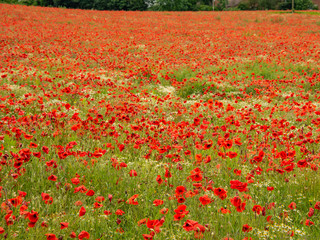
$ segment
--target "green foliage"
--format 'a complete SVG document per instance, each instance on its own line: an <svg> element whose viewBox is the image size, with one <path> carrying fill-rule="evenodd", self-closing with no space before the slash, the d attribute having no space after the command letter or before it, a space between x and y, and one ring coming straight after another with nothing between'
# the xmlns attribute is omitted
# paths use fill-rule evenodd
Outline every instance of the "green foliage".
<svg viewBox="0 0 320 240"><path fill-rule="evenodd" d="M241 10L274 10L278 9L281 10L285 10L292 9L292 2L291 0L284 1L286 2L279 0L243 0L237 7ZM313 3L312 0L294 0L294 9L299 10L316 9L316 7Z"/></svg>
<svg viewBox="0 0 320 240"><path fill-rule="evenodd" d="M223 10L228 11L240 11L241 9L237 6L235 7L229 7Z"/></svg>
<svg viewBox="0 0 320 240"><path fill-rule="evenodd" d="M242 2L236 7L240 10L249 10L248 4L246 2Z"/></svg>
<svg viewBox="0 0 320 240"><path fill-rule="evenodd" d="M86 9L109 10L123 10L134 11L138 10L140 11L147 10L149 1L141 0L92 0L94 1L88 0L19 0L1 0L0 2L10 3L15 4L34 5L39 6L49 6L58 7L75 8Z"/></svg>
<svg viewBox="0 0 320 240"><path fill-rule="evenodd" d="M313 4L312 0L295 0L294 3L294 9L299 10L303 10L314 9L318 8ZM278 8L280 10L285 10L292 9L292 3L291 1L289 2L279 3Z"/></svg>
<svg viewBox="0 0 320 240"><path fill-rule="evenodd" d="M294 8L298 10L303 10L314 9L315 7L312 1L310 0L295 0L295 4Z"/></svg>
<svg viewBox="0 0 320 240"><path fill-rule="evenodd" d="M48 6L59 7L72 8L89 9L106 10L110 10L143 11L148 9L158 11L212 11L212 5L211 1L185 0L0 0L0 2L15 4L19 4L41 6ZM224 5L221 5L221 11ZM225 2L227 0L222 0Z"/></svg>
<svg viewBox="0 0 320 240"><path fill-rule="evenodd" d="M192 11L197 10L196 8L197 0L156 0L153 6L152 5L152 10L167 11Z"/></svg>
<svg viewBox="0 0 320 240"><path fill-rule="evenodd" d="M211 5L205 5L201 4L196 6L197 9L195 10L200 11L212 11L213 9Z"/></svg>
<svg viewBox="0 0 320 240"><path fill-rule="evenodd" d="M0 2L7 3L40 6L47 6L71 8L107 10L143 11L147 9L157 11L212 11L212 0L0 0ZM292 2L288 0L284 2L280 0L244 0L235 8L228 9L228 0L219 0L221 1L216 1L215 10L219 11L230 10L273 10L277 9L282 10L292 9ZM317 6L312 3L312 0L295 0L294 8L298 10L317 9Z"/></svg>
<svg viewBox="0 0 320 240"><path fill-rule="evenodd" d="M185 80L192 79L190 78L195 78L197 74L198 73L194 71L188 67L184 68L182 68L174 72L174 78L179 82L183 82Z"/></svg>
<svg viewBox="0 0 320 240"><path fill-rule="evenodd" d="M228 4L228 1L226 0L220 0L216 6L215 5L215 10L220 11L222 11L226 9Z"/></svg>
<svg viewBox="0 0 320 240"><path fill-rule="evenodd" d="M242 10L275 10L279 2L279 0L243 0L238 6L239 9Z"/></svg>
<svg viewBox="0 0 320 240"><path fill-rule="evenodd" d="M209 85L208 83L199 81L195 81L193 82L189 82L184 86L177 91L177 96L188 99L189 97L194 95L201 94L201 95L205 93L205 91L209 90L210 91L215 91L216 89L216 88Z"/></svg>

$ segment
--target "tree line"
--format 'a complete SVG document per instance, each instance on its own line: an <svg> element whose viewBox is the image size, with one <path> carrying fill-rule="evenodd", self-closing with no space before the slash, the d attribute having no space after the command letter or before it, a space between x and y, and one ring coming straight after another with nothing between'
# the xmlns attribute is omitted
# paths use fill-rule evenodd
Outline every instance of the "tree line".
<svg viewBox="0 0 320 240"><path fill-rule="evenodd" d="M242 0L237 6L230 8L227 0L0 0L0 2L16 4L32 5L37 6L45 6L71 8L87 9L106 10L144 11L146 10L161 11L212 11L214 5L214 10L220 11L225 10L284 10L292 8L292 0ZM294 8L297 10L316 9L317 7L312 2L312 0L294 0Z"/></svg>

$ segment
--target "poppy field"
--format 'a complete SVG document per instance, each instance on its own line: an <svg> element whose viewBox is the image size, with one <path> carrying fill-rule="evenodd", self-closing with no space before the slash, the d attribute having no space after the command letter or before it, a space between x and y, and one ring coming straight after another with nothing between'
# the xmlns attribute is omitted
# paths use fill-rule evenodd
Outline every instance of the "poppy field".
<svg viewBox="0 0 320 240"><path fill-rule="evenodd" d="M320 239L320 48L320 12L296 14L271 12L115 12L32 7L0 4L0 238L9 239L197 239L219 240L280 239Z"/></svg>

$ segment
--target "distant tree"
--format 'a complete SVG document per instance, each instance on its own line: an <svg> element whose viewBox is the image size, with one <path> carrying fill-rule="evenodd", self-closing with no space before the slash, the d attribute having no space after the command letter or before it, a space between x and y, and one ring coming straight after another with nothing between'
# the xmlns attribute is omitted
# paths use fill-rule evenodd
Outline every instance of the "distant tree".
<svg viewBox="0 0 320 240"><path fill-rule="evenodd" d="M151 9L155 10L166 11L192 11L197 9L197 0L155 0Z"/></svg>
<svg viewBox="0 0 320 240"><path fill-rule="evenodd" d="M274 9L287 10L292 8L292 0L243 0L237 7L241 10L272 10ZM294 0L294 9L299 10L314 9L314 5L311 0Z"/></svg>
<svg viewBox="0 0 320 240"><path fill-rule="evenodd" d="M313 9L315 7L312 1L313 0L295 0L294 3L294 8L298 10L304 10Z"/></svg>
<svg viewBox="0 0 320 240"><path fill-rule="evenodd" d="M258 7L259 10L272 10L276 9L276 8L278 4L279 0L259 0Z"/></svg>
<svg viewBox="0 0 320 240"><path fill-rule="evenodd" d="M294 9L297 10L302 10L315 9L315 5L313 4L312 0L294 0ZM287 1L279 3L278 5L278 9L283 10L293 9L292 8L292 2L291 0L287 0Z"/></svg>
<svg viewBox="0 0 320 240"><path fill-rule="evenodd" d="M105 10L143 11L147 9L161 11L185 11L208 10L212 10L213 0L0 0L2 2L18 4L59 7L72 8ZM266 10L279 9L283 10L292 8L292 0L244 0L238 5L238 9L243 10ZM315 6L311 0L294 0L295 3L294 8L297 10L315 9ZM228 0L215 0L215 10L225 10L228 6Z"/></svg>
<svg viewBox="0 0 320 240"><path fill-rule="evenodd" d="M215 10L221 11L226 9L228 5L228 0L219 0L216 6L215 5Z"/></svg>

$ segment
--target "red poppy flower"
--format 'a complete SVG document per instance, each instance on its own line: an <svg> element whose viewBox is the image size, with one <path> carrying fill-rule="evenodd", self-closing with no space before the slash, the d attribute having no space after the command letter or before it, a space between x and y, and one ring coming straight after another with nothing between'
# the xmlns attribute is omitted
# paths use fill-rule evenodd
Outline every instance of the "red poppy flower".
<svg viewBox="0 0 320 240"><path fill-rule="evenodd" d="M197 154L196 153L195 158L198 163L201 163L202 159L202 155L201 154Z"/></svg>
<svg viewBox="0 0 320 240"><path fill-rule="evenodd" d="M184 223L183 228L187 231L191 231L195 230L195 226L199 223L197 222L192 220L188 220Z"/></svg>
<svg viewBox="0 0 320 240"><path fill-rule="evenodd" d="M191 178L193 182L194 181L199 182L200 181L204 178L203 177L201 173L202 172L196 172L194 173L187 178Z"/></svg>
<svg viewBox="0 0 320 240"><path fill-rule="evenodd" d="M243 171L236 169L234 169L234 173L239 176L241 176L241 172Z"/></svg>
<svg viewBox="0 0 320 240"><path fill-rule="evenodd" d="M136 194L134 195L128 199L126 203L129 204L134 205L138 205L138 203L135 199L140 195Z"/></svg>
<svg viewBox="0 0 320 240"><path fill-rule="evenodd" d="M106 214L107 216L112 214L111 211L107 210L105 210L104 212L105 216Z"/></svg>
<svg viewBox="0 0 320 240"><path fill-rule="evenodd" d="M245 210L246 202L242 202L239 206L236 207L237 212L243 212Z"/></svg>
<svg viewBox="0 0 320 240"><path fill-rule="evenodd" d="M222 188L215 188L214 191L214 195L218 196L221 200L224 200L227 196L227 191L226 191Z"/></svg>
<svg viewBox="0 0 320 240"><path fill-rule="evenodd" d="M304 168L308 166L308 162L304 159L301 159L303 160L299 160L297 163L297 166L300 168Z"/></svg>
<svg viewBox="0 0 320 240"><path fill-rule="evenodd" d="M293 202L289 204L288 208L292 210L295 209L296 209L296 204L297 203Z"/></svg>
<svg viewBox="0 0 320 240"><path fill-rule="evenodd" d="M153 236L155 235L147 234L142 234L144 240L153 240Z"/></svg>
<svg viewBox="0 0 320 240"><path fill-rule="evenodd" d="M235 152L228 152L228 154L229 158L233 159L233 158L237 157L237 153Z"/></svg>
<svg viewBox="0 0 320 240"><path fill-rule="evenodd" d="M57 177L58 176L52 175L48 177L48 180L53 181L57 181Z"/></svg>
<svg viewBox="0 0 320 240"><path fill-rule="evenodd" d="M31 142L29 146L31 148L37 148L39 146L35 143Z"/></svg>
<svg viewBox="0 0 320 240"><path fill-rule="evenodd" d="M79 217L84 216L86 213L86 211L84 207L81 207L79 213Z"/></svg>
<svg viewBox="0 0 320 240"><path fill-rule="evenodd" d="M225 208L222 207L220 210L221 213L226 214L231 213L231 211L229 209Z"/></svg>
<svg viewBox="0 0 320 240"><path fill-rule="evenodd" d="M38 158L42 157L41 156L41 152L33 152L33 156L37 157Z"/></svg>
<svg viewBox="0 0 320 240"><path fill-rule="evenodd" d="M17 218L13 215L12 214L13 211L12 210L8 210L8 213L4 218L6 221L7 226L13 225L14 224L14 220Z"/></svg>
<svg viewBox="0 0 320 240"><path fill-rule="evenodd" d="M68 102L66 105L65 103L65 107L68 111L69 110L71 106Z"/></svg>
<svg viewBox="0 0 320 240"><path fill-rule="evenodd" d="M32 210L28 215L28 218L30 222L36 223L38 220L39 219L38 216L39 215L38 212L36 212Z"/></svg>
<svg viewBox="0 0 320 240"><path fill-rule="evenodd" d="M50 195L46 193L41 193L42 200L45 201L50 199Z"/></svg>
<svg viewBox="0 0 320 240"><path fill-rule="evenodd" d="M180 205L177 207L178 208L174 210L175 213L180 214L184 214L185 215L189 213L189 211L186 211L187 206L185 205Z"/></svg>
<svg viewBox="0 0 320 240"><path fill-rule="evenodd" d="M76 201L75 204L75 206L81 206L83 204L82 201Z"/></svg>
<svg viewBox="0 0 320 240"><path fill-rule="evenodd" d="M48 227L48 223L45 221L44 220L41 224L41 227L46 228Z"/></svg>
<svg viewBox="0 0 320 240"><path fill-rule="evenodd" d="M123 215L125 212L120 209L119 209L117 210L116 210L115 214L118 215Z"/></svg>
<svg viewBox="0 0 320 240"><path fill-rule="evenodd" d="M268 209L273 209L275 207L275 203L273 202L268 205Z"/></svg>
<svg viewBox="0 0 320 240"><path fill-rule="evenodd" d="M76 238L76 234L77 233L73 232L69 235L71 238Z"/></svg>
<svg viewBox="0 0 320 240"><path fill-rule="evenodd" d="M194 119L194 125L197 126L201 123L201 120L197 117L195 118Z"/></svg>
<svg viewBox="0 0 320 240"><path fill-rule="evenodd" d="M125 147L125 145L124 144L119 144L118 147L121 153L124 149Z"/></svg>
<svg viewBox="0 0 320 240"><path fill-rule="evenodd" d="M211 141L210 143L206 143L203 145L203 149L206 150L210 149L212 147L213 143Z"/></svg>
<svg viewBox="0 0 320 240"><path fill-rule="evenodd" d="M83 231L79 233L78 237L80 240L85 238L88 239L90 238L90 234L88 232L84 231Z"/></svg>
<svg viewBox="0 0 320 240"><path fill-rule="evenodd" d="M269 191L273 191L274 189L274 187L267 187L268 192Z"/></svg>
<svg viewBox="0 0 320 240"><path fill-rule="evenodd" d="M230 199L230 201L232 204L233 205L236 207L240 206L240 205L242 201L240 197L236 196L236 197Z"/></svg>
<svg viewBox="0 0 320 240"><path fill-rule="evenodd" d="M177 200L178 203L184 203L185 202L185 198L182 196L180 197L178 197Z"/></svg>
<svg viewBox="0 0 320 240"><path fill-rule="evenodd" d="M165 220L164 215L162 218L158 220L159 219L155 220L150 220L148 219L146 223L146 225L149 229L153 229L156 233L159 233L160 232L160 228L163 224Z"/></svg>
<svg viewBox="0 0 320 240"><path fill-rule="evenodd" d="M81 182L80 181L79 178L72 178L71 180L72 184L77 185Z"/></svg>
<svg viewBox="0 0 320 240"><path fill-rule="evenodd" d="M183 194L186 190L187 189L183 186L178 186L177 188L176 186L175 192L178 196L180 195L184 195Z"/></svg>
<svg viewBox="0 0 320 240"><path fill-rule="evenodd" d="M63 229L68 228L69 223L65 222L61 222L60 225L61 225L60 229Z"/></svg>
<svg viewBox="0 0 320 240"><path fill-rule="evenodd" d="M108 197L110 204L111 202L113 197L110 193L108 196Z"/></svg>
<svg viewBox="0 0 320 240"><path fill-rule="evenodd" d="M42 149L43 152L47 154L49 153L49 148L45 146L43 146Z"/></svg>
<svg viewBox="0 0 320 240"><path fill-rule="evenodd" d="M164 208L159 211L161 214L167 214L169 210L168 208Z"/></svg>
<svg viewBox="0 0 320 240"><path fill-rule="evenodd" d="M243 183L237 180L232 180L230 181L231 187L231 189L236 189L240 191L241 192L248 191L247 187L248 183Z"/></svg>
<svg viewBox="0 0 320 240"><path fill-rule="evenodd" d="M162 184L163 181L160 175L158 175L156 179L156 180L160 186L161 183Z"/></svg>
<svg viewBox="0 0 320 240"><path fill-rule="evenodd" d="M28 193L18 190L18 193L20 197L24 198L27 194Z"/></svg>
<svg viewBox="0 0 320 240"><path fill-rule="evenodd" d="M167 178L171 178L172 176L172 175L168 169L167 168L164 176Z"/></svg>
<svg viewBox="0 0 320 240"><path fill-rule="evenodd" d="M314 225L314 222L310 221L312 220L306 219L305 224L306 226L310 226Z"/></svg>
<svg viewBox="0 0 320 240"><path fill-rule="evenodd" d="M94 204L94 208L99 208L103 207L103 204L96 202Z"/></svg>
<svg viewBox="0 0 320 240"><path fill-rule="evenodd" d="M98 196L98 198L97 196L95 200L99 202L102 202L106 199L102 196Z"/></svg>
<svg viewBox="0 0 320 240"><path fill-rule="evenodd" d="M308 217L312 217L314 214L314 209L313 208L309 208Z"/></svg>
<svg viewBox="0 0 320 240"><path fill-rule="evenodd" d="M244 232L248 232L252 231L252 227L247 224L245 224L244 226L243 224L242 231Z"/></svg>
<svg viewBox="0 0 320 240"><path fill-rule="evenodd" d="M199 199L202 205L206 205L210 204L213 200L207 195L203 195L205 196L201 196Z"/></svg>
<svg viewBox="0 0 320 240"><path fill-rule="evenodd" d="M58 239L55 234L45 234L45 235L47 238L47 240L58 240Z"/></svg>
<svg viewBox="0 0 320 240"><path fill-rule="evenodd" d="M189 150L187 150L183 153L185 153L185 155L191 155L191 151Z"/></svg>
<svg viewBox="0 0 320 240"><path fill-rule="evenodd" d="M33 136L28 134L24 134L25 139L29 140L33 138Z"/></svg>
<svg viewBox="0 0 320 240"><path fill-rule="evenodd" d="M20 196L16 196L18 197L7 200L15 207L19 206L22 202L23 200Z"/></svg>
<svg viewBox="0 0 320 240"><path fill-rule="evenodd" d="M153 201L153 205L155 206L159 206L163 204L163 200L157 199Z"/></svg>
<svg viewBox="0 0 320 240"><path fill-rule="evenodd" d="M147 219L145 218L138 221L138 226L145 225L147 221Z"/></svg>
<svg viewBox="0 0 320 240"><path fill-rule="evenodd" d="M137 172L134 170L130 170L129 175L131 176L129 177L137 176Z"/></svg>
<svg viewBox="0 0 320 240"><path fill-rule="evenodd" d="M88 196L92 196L96 193L92 190L89 190L86 194Z"/></svg>
<svg viewBox="0 0 320 240"><path fill-rule="evenodd" d="M263 208L261 207L263 206L258 205L254 205L254 208L253 206L252 211L258 214L258 216L261 212Z"/></svg>

